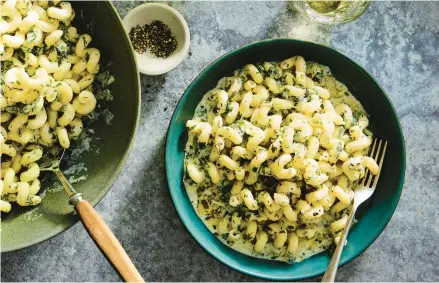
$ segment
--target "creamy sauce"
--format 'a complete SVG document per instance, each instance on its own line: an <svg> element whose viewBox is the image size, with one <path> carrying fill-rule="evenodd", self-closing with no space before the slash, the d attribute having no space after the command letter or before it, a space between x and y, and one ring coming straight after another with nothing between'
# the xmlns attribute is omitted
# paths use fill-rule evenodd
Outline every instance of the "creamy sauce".
<svg viewBox="0 0 439 283"><path fill-rule="evenodd" d="M185 151L185 176L183 180L190 200L196 212L210 231L217 236L220 241L234 249L242 253L255 257L282 261L290 263L294 262L298 262L327 249L332 245L333 239L326 229L317 226L314 232L316 235L309 239L303 240L299 240L298 247L294 253L288 253L286 245L281 248L275 248L273 242L268 242L265 247L265 253L261 254L254 251L254 241L245 240L245 236L233 241L228 240L227 234L219 235L218 230L219 219L226 211L229 215L236 211L240 211L241 215L247 215L251 220L253 216L245 209L237 209L229 205L229 196L225 191L230 190L230 187L233 182L229 182L226 177L220 184L212 184L208 177L203 183L197 184L189 178L187 173L186 164L193 163L202 167L212 150L212 145L207 144L201 147L193 133L189 132ZM350 106L353 112L357 112L363 115L367 115L359 101L349 92L345 86L335 80L330 74L329 68L318 65L322 68L326 68L326 75L322 81L321 86L326 87L332 90L330 100L334 106L344 103ZM214 109L217 105L208 92L203 98L196 108L193 120L208 122L212 121ZM321 223L326 227L336 219L328 214L325 214ZM227 80L220 80L217 87L225 88L229 85L223 81ZM209 209L209 213L205 212Z"/></svg>

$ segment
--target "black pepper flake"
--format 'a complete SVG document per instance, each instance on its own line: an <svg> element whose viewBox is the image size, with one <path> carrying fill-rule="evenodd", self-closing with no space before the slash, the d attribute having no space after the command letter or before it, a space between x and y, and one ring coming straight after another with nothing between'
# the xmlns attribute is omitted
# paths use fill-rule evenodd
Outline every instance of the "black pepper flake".
<svg viewBox="0 0 439 283"><path fill-rule="evenodd" d="M146 24L142 27L138 25L130 30L129 35L131 41L136 52L141 54L148 51L157 57L162 58L167 58L176 50L177 46L177 42L169 27L161 21L153 20L150 25Z"/></svg>

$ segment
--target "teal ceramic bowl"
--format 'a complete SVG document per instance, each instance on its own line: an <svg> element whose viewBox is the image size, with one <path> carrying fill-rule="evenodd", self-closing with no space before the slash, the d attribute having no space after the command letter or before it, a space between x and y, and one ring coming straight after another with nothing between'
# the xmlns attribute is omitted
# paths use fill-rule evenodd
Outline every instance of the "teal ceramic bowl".
<svg viewBox="0 0 439 283"><path fill-rule="evenodd" d="M351 90L370 115L370 123L375 128L375 135L388 141L388 148L380 179L375 194L367 203L363 204L357 214L358 222L351 230L341 260L342 265L352 260L366 249L380 234L385 228L395 210L402 191L405 171L405 150L402 130L395 110L387 95L374 79L359 65L344 55L333 49L319 44L289 39L275 39L257 42L237 49L219 58L206 68L190 85L183 95L171 120L166 143L166 171L169 188L176 210L186 228L200 245L218 260L234 269L259 278L275 280L298 280L323 274L330 260L329 252L321 253L299 263L291 264L254 258L240 253L221 243L205 226L192 207L182 181L183 173L184 150L187 137L185 126L186 121L192 118L197 105L206 92L213 88L219 79L248 63L256 63L262 61L278 61L296 55L302 55L308 61L315 61L330 67L333 74Z"/></svg>
<svg viewBox="0 0 439 283"><path fill-rule="evenodd" d="M76 13L74 24L80 33L88 32L92 37L91 46L99 48L101 52L101 62L105 64L111 61L110 71L116 80L111 87L114 100L108 104L109 111L114 115L110 126L101 119L89 126L95 131L96 140L91 143L91 150L80 156L74 163L83 163L87 170L87 180L73 184L76 190L84 194L84 198L88 200L92 205L96 205L104 196L110 188L120 172L132 146L140 112L140 83L134 55L130 42L124 30L120 19L114 7L110 2L100 1L72 1L71 3ZM47 190L42 203L35 207L25 208L14 206L11 212L7 214L2 214L1 227L1 252L13 251L36 244L52 237L66 230L79 220L68 203L68 198L62 190L55 192L47 192L54 187L54 181L50 179L42 183L42 190Z"/></svg>

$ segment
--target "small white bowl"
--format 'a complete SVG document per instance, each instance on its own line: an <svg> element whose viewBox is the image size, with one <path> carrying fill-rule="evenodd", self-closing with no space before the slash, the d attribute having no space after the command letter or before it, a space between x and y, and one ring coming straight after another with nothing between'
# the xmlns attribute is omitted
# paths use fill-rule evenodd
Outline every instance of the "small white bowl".
<svg viewBox="0 0 439 283"><path fill-rule="evenodd" d="M173 54L166 58L157 58L147 52L142 54L135 52L139 71L144 74L149 75L158 75L166 73L173 69L181 63L186 56L188 52L190 40L190 34L188 26L182 15L178 11L167 5L156 3L146 3L138 6L129 12L123 19L123 24L126 32L129 33L132 28L138 25L142 26L146 24L150 24L153 20L158 20L169 26L177 42L177 47Z"/></svg>

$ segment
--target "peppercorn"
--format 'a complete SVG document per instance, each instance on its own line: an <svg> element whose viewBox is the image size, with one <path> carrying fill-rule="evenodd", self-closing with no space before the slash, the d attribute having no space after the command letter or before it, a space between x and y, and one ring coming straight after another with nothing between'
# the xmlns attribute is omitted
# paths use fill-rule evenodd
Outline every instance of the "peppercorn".
<svg viewBox="0 0 439 283"><path fill-rule="evenodd" d="M171 30L167 25L160 21L154 20L150 25L146 24L142 27L138 25L130 30L129 35L131 41L136 52L141 54L148 51L157 57L162 58L168 57L176 50L177 46L177 42Z"/></svg>
<svg viewBox="0 0 439 283"><path fill-rule="evenodd" d="M147 51L147 34L145 31L144 27L140 27L138 24L137 26L132 28L129 33L129 36L135 51L141 54Z"/></svg>

